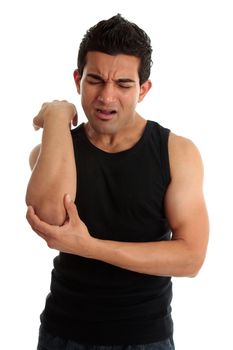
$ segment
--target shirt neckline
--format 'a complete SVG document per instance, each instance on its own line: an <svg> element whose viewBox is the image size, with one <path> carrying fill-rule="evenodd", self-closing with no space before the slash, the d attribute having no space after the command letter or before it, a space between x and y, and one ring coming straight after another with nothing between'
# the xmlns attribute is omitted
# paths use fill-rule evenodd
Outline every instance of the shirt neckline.
<svg viewBox="0 0 233 350"><path fill-rule="evenodd" d="M94 145L89 139L86 134L85 129L84 127L85 123L83 123L80 125L81 131L82 129L83 138L88 146L90 148L95 152L99 154L104 155L107 157L117 157L119 156L128 154L135 151L136 150L143 144L146 137L146 136L151 128L152 124L152 122L148 120L147 119L145 127L141 136L137 142L131 147L127 149L117 152L108 152L101 149Z"/></svg>

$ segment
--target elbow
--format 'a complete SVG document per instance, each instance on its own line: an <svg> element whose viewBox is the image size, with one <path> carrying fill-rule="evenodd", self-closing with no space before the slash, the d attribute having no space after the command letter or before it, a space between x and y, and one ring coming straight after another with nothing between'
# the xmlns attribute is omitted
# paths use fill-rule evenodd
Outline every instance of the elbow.
<svg viewBox="0 0 233 350"><path fill-rule="evenodd" d="M31 200L29 196L28 197L27 195L25 200L28 207L29 205L33 207L37 216L43 221L51 225L55 225L59 226L63 225L66 219L66 211L65 209L62 200L60 206L58 203L54 203L54 201L50 200L43 199L35 201Z"/></svg>
<svg viewBox="0 0 233 350"><path fill-rule="evenodd" d="M192 278L196 277L198 275L199 271L199 269L196 269L191 271L184 277Z"/></svg>
<svg viewBox="0 0 233 350"><path fill-rule="evenodd" d="M193 256L190 260L188 264L186 266L186 270L184 276L192 278L196 277L201 269L202 266L204 262L204 257L202 256Z"/></svg>
<svg viewBox="0 0 233 350"><path fill-rule="evenodd" d="M47 204L40 206L37 208L35 208L36 213L41 220L51 225L62 226L64 223L66 219L66 212L64 208L65 207L54 206L47 203Z"/></svg>

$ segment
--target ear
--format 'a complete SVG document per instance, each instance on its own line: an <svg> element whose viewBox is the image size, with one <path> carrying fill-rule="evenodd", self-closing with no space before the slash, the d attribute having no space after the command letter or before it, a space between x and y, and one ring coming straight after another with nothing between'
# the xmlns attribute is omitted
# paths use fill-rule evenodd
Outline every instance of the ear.
<svg viewBox="0 0 233 350"><path fill-rule="evenodd" d="M80 95L80 87L81 77L77 69L76 69L73 74L73 75L75 82L77 90L77 91Z"/></svg>
<svg viewBox="0 0 233 350"><path fill-rule="evenodd" d="M152 86L152 84L150 80L145 81L140 87L140 90L138 102L141 102L144 98Z"/></svg>

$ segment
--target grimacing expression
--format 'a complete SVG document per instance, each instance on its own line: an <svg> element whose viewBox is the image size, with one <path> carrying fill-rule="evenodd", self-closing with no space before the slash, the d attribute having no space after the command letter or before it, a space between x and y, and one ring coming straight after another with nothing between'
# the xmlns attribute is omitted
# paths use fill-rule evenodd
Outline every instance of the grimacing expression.
<svg viewBox="0 0 233 350"><path fill-rule="evenodd" d="M90 124L95 131L99 133L113 134L122 128L133 122L135 115L135 110L137 103L143 100L151 85L149 80L140 86L138 72L140 61L138 57L121 54L114 56L99 52L88 52L82 77L79 76L78 71L73 72L78 92L81 96L81 101L83 109Z"/></svg>

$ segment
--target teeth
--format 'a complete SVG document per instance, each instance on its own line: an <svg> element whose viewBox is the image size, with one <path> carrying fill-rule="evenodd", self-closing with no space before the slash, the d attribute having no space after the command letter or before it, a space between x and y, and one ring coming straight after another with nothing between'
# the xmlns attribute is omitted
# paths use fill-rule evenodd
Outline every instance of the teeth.
<svg viewBox="0 0 233 350"><path fill-rule="evenodd" d="M97 113L98 112L105 114L113 114L117 112L114 110L105 110L97 109Z"/></svg>

